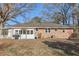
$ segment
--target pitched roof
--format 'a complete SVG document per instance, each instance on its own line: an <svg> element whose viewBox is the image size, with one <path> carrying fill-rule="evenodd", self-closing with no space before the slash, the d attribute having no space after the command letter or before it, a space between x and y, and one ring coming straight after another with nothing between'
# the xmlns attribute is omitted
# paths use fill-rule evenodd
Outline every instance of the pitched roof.
<svg viewBox="0 0 79 59"><path fill-rule="evenodd" d="M41 23L36 23L38 24L34 23L25 23L13 25L12 27L36 27L43 28L47 27L56 28L71 28L71 26L62 25L50 22L43 22Z"/></svg>

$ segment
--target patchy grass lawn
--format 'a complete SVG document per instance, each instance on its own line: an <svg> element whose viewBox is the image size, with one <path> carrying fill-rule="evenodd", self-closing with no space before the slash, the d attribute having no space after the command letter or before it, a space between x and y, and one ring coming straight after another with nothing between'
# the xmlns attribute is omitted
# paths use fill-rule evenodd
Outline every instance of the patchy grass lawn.
<svg viewBox="0 0 79 59"><path fill-rule="evenodd" d="M8 56L6 55L11 56L61 56L68 55L68 54L64 52L64 50L56 48L53 47L49 47L49 45L44 43L46 40L43 40L43 41L39 39L37 40L13 40L7 39L9 40L0 40L0 55L6 56L4 55ZM55 44L51 45L53 46ZM62 48L63 48L63 47L62 46Z"/></svg>

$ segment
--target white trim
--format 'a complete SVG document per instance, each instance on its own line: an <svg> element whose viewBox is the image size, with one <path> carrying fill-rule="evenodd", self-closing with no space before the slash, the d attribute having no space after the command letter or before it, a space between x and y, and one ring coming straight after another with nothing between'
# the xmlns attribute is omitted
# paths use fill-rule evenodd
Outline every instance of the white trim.
<svg viewBox="0 0 79 59"><path fill-rule="evenodd" d="M11 27L7 29L16 29L19 28L17 29L22 28L29 28L27 29L36 28L74 28L72 27Z"/></svg>

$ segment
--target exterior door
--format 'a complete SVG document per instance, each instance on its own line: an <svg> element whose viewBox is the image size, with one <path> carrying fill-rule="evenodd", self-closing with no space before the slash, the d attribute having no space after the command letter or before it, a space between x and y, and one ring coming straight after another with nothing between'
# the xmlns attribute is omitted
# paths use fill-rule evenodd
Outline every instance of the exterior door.
<svg viewBox="0 0 79 59"><path fill-rule="evenodd" d="M26 39L26 29L22 29L20 30L21 38L22 39Z"/></svg>
<svg viewBox="0 0 79 59"><path fill-rule="evenodd" d="M27 33L26 36L27 34L27 39L35 39L34 29L27 29Z"/></svg>
<svg viewBox="0 0 79 59"><path fill-rule="evenodd" d="M21 29L14 29L13 34L14 35L12 35L14 39L20 39L20 37L19 30Z"/></svg>

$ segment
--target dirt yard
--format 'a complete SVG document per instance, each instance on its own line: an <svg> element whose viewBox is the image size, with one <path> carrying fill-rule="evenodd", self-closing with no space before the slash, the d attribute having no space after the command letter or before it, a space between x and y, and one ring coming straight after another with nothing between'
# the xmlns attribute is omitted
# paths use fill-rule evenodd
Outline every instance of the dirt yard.
<svg viewBox="0 0 79 59"><path fill-rule="evenodd" d="M0 55L5 56L61 56L68 55L68 54L64 52L64 50L52 47L45 43L46 42L48 41L46 40L39 40L41 39L33 40L13 40L7 39L9 40L5 39L7 40L3 39L5 40L0 40ZM51 45L53 46L54 45L55 47L55 44ZM53 40L52 39L52 41L53 41ZM49 42L50 42L50 41L49 40Z"/></svg>

